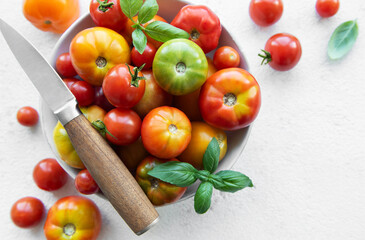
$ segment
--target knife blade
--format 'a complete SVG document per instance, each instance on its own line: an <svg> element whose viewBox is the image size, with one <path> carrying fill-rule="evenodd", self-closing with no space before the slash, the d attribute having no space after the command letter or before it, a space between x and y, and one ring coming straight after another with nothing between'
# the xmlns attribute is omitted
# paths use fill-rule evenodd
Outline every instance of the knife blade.
<svg viewBox="0 0 365 240"><path fill-rule="evenodd" d="M134 178L113 150L105 140L81 113L77 106L77 101L57 73L31 43L28 42L22 35L1 19L0 20L0 29L11 50L21 66L46 103L64 126L76 151L86 167L104 194L113 206L134 232L139 235L151 228L159 220L159 215Z"/></svg>

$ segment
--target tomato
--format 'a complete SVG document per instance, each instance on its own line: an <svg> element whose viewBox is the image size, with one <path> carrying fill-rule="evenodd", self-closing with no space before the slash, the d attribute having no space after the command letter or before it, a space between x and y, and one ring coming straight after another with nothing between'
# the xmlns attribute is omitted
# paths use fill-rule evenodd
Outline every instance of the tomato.
<svg viewBox="0 0 365 240"><path fill-rule="evenodd" d="M296 66L299 61L301 57L302 51L301 45L298 39L294 36L290 34L284 33L281 33L274 35L266 42L265 48L264 55L260 54L258 55L263 58L262 64L266 61L270 66L276 70L281 71L286 71L291 69Z"/></svg>
<svg viewBox="0 0 365 240"><path fill-rule="evenodd" d="M142 98L133 108L134 111L142 118L146 115L153 109L162 106L168 106L172 104L172 95L166 92L160 87L159 86L154 78L153 74L151 70L147 70L147 71L142 70L142 73L145 78L145 92Z"/></svg>
<svg viewBox="0 0 365 240"><path fill-rule="evenodd" d="M90 173L87 169L83 169L85 170L82 170L76 175L75 180L75 186L76 188L80 193L88 195L89 194L93 194L98 192L99 191L99 187L95 181L92 177Z"/></svg>
<svg viewBox="0 0 365 240"><path fill-rule="evenodd" d="M91 84L97 86L101 86L104 77L108 70L117 64L126 63L130 63L130 49L125 39L119 34L112 30L101 27L95 27L86 29L78 33L72 40L70 46L70 54L73 66L74 66L76 71L81 78Z"/></svg>
<svg viewBox="0 0 365 240"><path fill-rule="evenodd" d="M68 52L60 55L58 57L56 61L56 69L59 74L64 77L69 78L76 76L77 74L72 64L70 55Z"/></svg>
<svg viewBox="0 0 365 240"><path fill-rule="evenodd" d="M157 50L156 49L151 43L147 43L146 47L143 53L141 54L139 53L135 47L134 46L131 52L131 59L133 64L138 67L143 66L141 65L145 64L143 68L145 70L151 69L152 67L153 60L155 56Z"/></svg>
<svg viewBox="0 0 365 240"><path fill-rule="evenodd" d="M148 172L154 168L155 166L168 161L178 161L177 159L163 160L155 158L156 157L149 156L142 161L139 165L137 169L136 176L137 181L152 203L152 204L156 206L160 206L165 204L174 202L180 199L186 191L187 187L179 187L160 180L156 178L149 176Z"/></svg>
<svg viewBox="0 0 365 240"><path fill-rule="evenodd" d="M225 68L238 67L240 63L240 57L237 51L231 47L229 46L224 46L219 48L218 48L214 55L213 60L215 67L219 70Z"/></svg>
<svg viewBox="0 0 365 240"><path fill-rule="evenodd" d="M76 82L70 86L70 91L72 92L76 99L80 107L91 105L93 103L94 99L95 91L92 85L84 81L78 81Z"/></svg>
<svg viewBox="0 0 365 240"><path fill-rule="evenodd" d="M37 124L39 117L38 112L33 108L29 106L25 106L25 107L20 108L17 113L17 119L20 124L24 126L31 127Z"/></svg>
<svg viewBox="0 0 365 240"><path fill-rule="evenodd" d="M136 105L140 100L142 98L145 91L145 83L144 78L142 74L137 67L133 68L132 66L125 64L119 64L109 70L104 79L102 86L105 96L112 105L116 107L130 108Z"/></svg>
<svg viewBox="0 0 365 240"><path fill-rule="evenodd" d="M184 95L192 92L198 89L205 82L208 71L208 64L204 52L192 41L185 39L174 39L164 43L158 50L153 61L153 72L155 79L161 88L173 95Z"/></svg>
<svg viewBox="0 0 365 240"><path fill-rule="evenodd" d="M108 28L113 30L119 32L123 30L128 19L124 14L121 9L119 0L91 0L89 9L90 15L96 25L102 27Z"/></svg>
<svg viewBox="0 0 365 240"><path fill-rule="evenodd" d="M44 215L45 209L44 205L43 204L39 199L32 197L24 197L15 202L12 207L10 212L11 218L15 225L22 228L27 228L32 227L40 223Z"/></svg>
<svg viewBox="0 0 365 240"><path fill-rule="evenodd" d="M95 93L94 100L94 104L102 108L106 111L110 111L111 109L115 108L114 106L110 104L110 103L105 96L103 91L102 88L103 87L95 87Z"/></svg>
<svg viewBox="0 0 365 240"><path fill-rule="evenodd" d="M141 131L141 135L144 147L151 154L157 157L165 159L173 158L181 154L185 150L191 139L191 124L189 120L183 112L176 108L165 106L154 109L146 115L142 123Z"/></svg>
<svg viewBox="0 0 365 240"><path fill-rule="evenodd" d="M282 0L251 0L249 8L249 13L252 20L258 25L264 27L272 25L278 21L281 17L283 12L283 5Z"/></svg>
<svg viewBox="0 0 365 240"><path fill-rule="evenodd" d="M66 183L68 179L68 175L64 170L59 164L56 159L51 158L47 158L42 160L34 167L33 174L33 178L38 187L43 190L48 191L54 191L59 189L66 184Z"/></svg>
<svg viewBox="0 0 365 240"><path fill-rule="evenodd" d="M334 16L338 11L339 9L340 4L339 0L317 0L316 5L316 10L318 14L322 17L326 18Z"/></svg>
<svg viewBox="0 0 365 240"><path fill-rule="evenodd" d="M47 240L96 240L100 232L102 221L100 212L95 203L85 197L77 196L70 196L59 199L50 209L44 226L44 233Z"/></svg>
<svg viewBox="0 0 365 240"><path fill-rule="evenodd" d="M81 80L74 78L66 78L64 79L63 80L63 81L70 90L70 87L75 83Z"/></svg>
<svg viewBox="0 0 365 240"><path fill-rule="evenodd" d="M259 112L261 101L260 87L255 79L251 74L244 70L239 68L230 68L226 69L220 70L208 78L208 79L201 89L200 94L199 103L200 111L204 120L209 124L215 127L225 130L234 130L246 127L254 121Z"/></svg>
<svg viewBox="0 0 365 240"><path fill-rule="evenodd" d="M45 0L25 0L23 3L23 13L26 19L30 21L34 26L43 31L50 31L56 33L62 33L78 18L80 13L79 2L78 0L51 0L53 1Z"/></svg>
<svg viewBox="0 0 365 240"><path fill-rule="evenodd" d="M129 109L116 108L108 112L104 118L104 123L106 128L113 136L108 133L106 135L107 140L112 143L118 145L127 145L132 143L136 141L140 137L141 127L141 120L137 113Z"/></svg>
<svg viewBox="0 0 365 240"><path fill-rule="evenodd" d="M180 10L171 23L171 25L175 26L186 31L190 34L190 39L200 46L204 53L207 53L215 49L218 45L222 29L219 18L208 8L206 6L198 5L187 5L180 9Z"/></svg>
<svg viewBox="0 0 365 240"><path fill-rule="evenodd" d="M218 141L220 150L219 161L222 160L226 153L227 149L227 137L224 131L211 126L206 123L202 122L192 122L192 133L191 140L185 151L177 158L181 161L191 163L196 169L203 169L203 157L206 150L209 144L214 136Z"/></svg>

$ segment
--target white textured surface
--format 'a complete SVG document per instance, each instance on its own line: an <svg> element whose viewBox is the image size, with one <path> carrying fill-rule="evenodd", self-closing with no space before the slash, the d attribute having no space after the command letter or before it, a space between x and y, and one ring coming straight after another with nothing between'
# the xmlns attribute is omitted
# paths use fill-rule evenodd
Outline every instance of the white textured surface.
<svg viewBox="0 0 365 240"><path fill-rule="evenodd" d="M257 27L250 19L248 13L249 0L207 0L201 1L195 0L191 2L208 5L236 38L249 63L250 71L260 83L262 90L262 109L256 121L242 160L235 165L234 169L245 173L253 179L256 188L241 191L234 194L214 192L210 211L203 216L195 214L192 199L159 209L161 219L159 224L140 237L135 236L108 203L101 201L95 197L91 197L100 207L103 217L103 225L99 239L107 240L124 239L235 239L257 240L278 239L312 240L316 239L349 240L365 240L365 146L365 72L364 64L365 48L364 44L365 2L361 0L342 0L340 9L336 16L329 19L319 19L314 8L315 1L302 1L284 0L284 14L276 25L266 28ZM9 217L10 206L19 198L28 195L39 197L48 208L60 197L77 193L71 181L59 191L51 193L38 189L32 178L32 171L35 164L42 159L53 155L42 134L41 125L31 129L18 124L15 117L17 109L25 105L39 107L39 95L28 80L0 35L0 93L1 133L0 142L0 179L1 185L0 212L0 232L3 240L24 239L44 239L42 225L26 230L15 227ZM298 37L302 44L303 54L298 66L289 72L277 72L266 66L261 66L257 54L270 36L279 32L288 32ZM14 0L0 7L0 17L11 24L28 38L47 58L60 35L39 31L26 21L21 12L21 0ZM334 62L328 60L326 53L327 41L333 31L341 22L358 18L360 34L353 50L342 60ZM88 0L81 0L82 12L88 11Z"/></svg>

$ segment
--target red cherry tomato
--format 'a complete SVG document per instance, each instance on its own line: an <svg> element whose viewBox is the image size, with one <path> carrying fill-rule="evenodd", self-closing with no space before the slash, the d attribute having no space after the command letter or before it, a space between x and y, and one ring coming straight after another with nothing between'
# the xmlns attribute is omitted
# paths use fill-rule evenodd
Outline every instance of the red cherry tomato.
<svg viewBox="0 0 365 240"><path fill-rule="evenodd" d="M155 46L150 43L147 43L146 47L143 53L141 54L137 51L135 47L134 46L131 52L131 59L133 64L138 67L142 66L144 64L143 70L147 70L152 68L152 66L153 60L157 50Z"/></svg>
<svg viewBox="0 0 365 240"><path fill-rule="evenodd" d="M263 58L263 62L269 63L271 67L279 71L286 71L291 69L296 66L299 61L301 57L302 51L301 45L299 41L295 36L285 33L280 33L273 36L266 42L264 54L258 54Z"/></svg>
<svg viewBox="0 0 365 240"><path fill-rule="evenodd" d="M77 101L80 107L81 105L82 107L91 105L94 101L95 91L92 85L84 81L78 81L71 85L70 90L76 98Z"/></svg>
<svg viewBox="0 0 365 240"><path fill-rule="evenodd" d="M340 4L339 0L317 0L316 5L316 10L319 15L324 18L332 17L333 16L338 12Z"/></svg>
<svg viewBox="0 0 365 240"><path fill-rule="evenodd" d="M38 112L33 108L29 106L25 106L25 107L20 108L17 113L17 119L20 124L24 126L30 127L36 125L38 121L39 117Z"/></svg>
<svg viewBox="0 0 365 240"><path fill-rule="evenodd" d="M90 3L90 9L89 7L90 14L93 20L97 26L108 28L118 32L123 31L125 27L128 19L123 13L121 9L119 0L92 0Z"/></svg>
<svg viewBox="0 0 365 240"><path fill-rule="evenodd" d="M52 191L60 189L60 188L66 184L68 177L68 175L55 159L51 158L41 160L34 168L33 173L33 178L38 187L46 191Z"/></svg>
<svg viewBox="0 0 365 240"><path fill-rule="evenodd" d="M138 114L133 111L129 109L116 108L108 112L104 118L104 123L106 128L113 136L108 133L106 135L107 140L114 144L119 145L126 145L130 144L134 142L139 138L141 131L141 124L142 122Z"/></svg>
<svg viewBox="0 0 365 240"><path fill-rule="evenodd" d="M87 169L83 169L85 170L80 171L75 178L75 186L78 191L83 194L90 195L88 194L93 194L99 191L99 187L95 181L92 177L90 173Z"/></svg>
<svg viewBox="0 0 365 240"><path fill-rule="evenodd" d="M283 11L283 5L282 0L251 0L249 8L249 13L252 20L258 25L264 27L269 26L275 23L281 18Z"/></svg>
<svg viewBox="0 0 365 240"><path fill-rule="evenodd" d="M43 204L39 199L32 197L25 197L20 199L14 203L11 209L11 213L10 213L12 221L19 227L24 228L32 227L36 225L41 222L43 215L44 217L45 208Z"/></svg>
<svg viewBox="0 0 365 240"><path fill-rule="evenodd" d="M213 60L214 65L217 69L218 70L225 68L236 67L238 67L240 63L240 57L237 51L231 47L227 46L223 46L223 47L218 48L214 55Z"/></svg>
<svg viewBox="0 0 365 240"><path fill-rule="evenodd" d="M63 81L69 89L70 89L73 84L79 81L81 81L75 78L64 78Z"/></svg>
<svg viewBox="0 0 365 240"><path fill-rule="evenodd" d="M107 99L104 94L102 87L95 87L95 91L94 104L102 108L107 112L115 108Z"/></svg>
<svg viewBox="0 0 365 240"><path fill-rule="evenodd" d="M58 73L64 77L68 78L76 76L77 74L72 64L70 55L68 52L60 55L58 57L56 61L56 69Z"/></svg>

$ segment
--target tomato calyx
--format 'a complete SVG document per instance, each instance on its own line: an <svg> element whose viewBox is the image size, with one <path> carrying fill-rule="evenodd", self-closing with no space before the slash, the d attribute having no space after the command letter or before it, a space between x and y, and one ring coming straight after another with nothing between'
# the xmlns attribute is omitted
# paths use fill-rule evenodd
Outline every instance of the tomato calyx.
<svg viewBox="0 0 365 240"><path fill-rule="evenodd" d="M135 67L133 68L134 74L132 73L129 65L127 63L126 65L131 76L131 85L135 87L138 87L139 85L139 80L145 80L145 77L141 76L143 77L138 76L138 73L142 70L145 65L145 62L143 65L139 67Z"/></svg>
<svg viewBox="0 0 365 240"><path fill-rule="evenodd" d="M97 1L99 4L98 9L103 12L105 12L109 10L114 4L113 2L109 2L108 4L108 0L104 0L103 3L101 0L97 0Z"/></svg>
<svg viewBox="0 0 365 240"><path fill-rule="evenodd" d="M190 34L190 36L192 40L196 40L199 39L200 35L199 31L197 29L193 29Z"/></svg>
<svg viewBox="0 0 365 240"><path fill-rule="evenodd" d="M95 61L96 64L98 68L103 68L107 65L107 61L104 57L98 56L98 57Z"/></svg>
<svg viewBox="0 0 365 240"><path fill-rule="evenodd" d="M265 50L261 49L261 50L264 54L264 55L259 53L258 56L263 58L261 64L261 65L266 64L267 64L272 61L272 57L270 53L271 52L269 52Z"/></svg>
<svg viewBox="0 0 365 240"><path fill-rule="evenodd" d="M178 129L176 125L174 124L170 124L168 127L169 132L173 134L177 132Z"/></svg>
<svg viewBox="0 0 365 240"><path fill-rule="evenodd" d="M235 94L231 93L226 93L223 97L223 103L228 106L232 106L236 104L237 100L237 98Z"/></svg>
<svg viewBox="0 0 365 240"><path fill-rule="evenodd" d="M63 228L63 233L67 235L68 236L73 236L76 232L76 226L72 223L67 223Z"/></svg>
<svg viewBox="0 0 365 240"><path fill-rule="evenodd" d="M106 133L107 133L114 138L117 139L114 135L109 132L105 125L103 121L99 120L97 120L92 122L93 127L97 129L101 135L105 137Z"/></svg>
<svg viewBox="0 0 365 240"><path fill-rule="evenodd" d="M181 74L185 73L186 69L186 64L182 62L179 62L177 63L175 69L176 67L176 72Z"/></svg>

